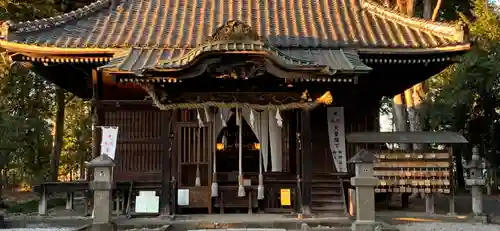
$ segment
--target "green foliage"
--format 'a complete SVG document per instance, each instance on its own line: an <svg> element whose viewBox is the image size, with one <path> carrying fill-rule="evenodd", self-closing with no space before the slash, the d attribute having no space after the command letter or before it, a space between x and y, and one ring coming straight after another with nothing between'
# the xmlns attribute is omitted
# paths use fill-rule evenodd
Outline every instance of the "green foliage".
<svg viewBox="0 0 500 231"><path fill-rule="evenodd" d="M0 96L3 100L0 103L0 113L3 135L0 141L0 148L2 156L1 169L4 169L22 166L23 172L41 178L31 180L41 180L46 174L47 169L46 165L49 161L50 152L52 143L49 124L47 118L51 115L50 108L53 91L52 87L39 77L33 74L23 66L18 64L5 61L2 65L5 74L0 78Z"/></svg>
<svg viewBox="0 0 500 231"><path fill-rule="evenodd" d="M55 86L29 70L30 65L26 63L10 62L7 53L0 53L0 104L0 172L16 173L24 181L34 183L46 179L50 173L50 159L53 147L52 125L57 107L55 96ZM61 157L62 173L73 172L78 169L78 163L82 163L90 152L90 112L88 103L73 97L70 93L66 94L67 101L65 117L64 144ZM58 0L37 0L33 1L15 0L0 0L0 20L24 21L53 16L60 12L74 8L76 1ZM79 5L85 1L78 1Z"/></svg>
<svg viewBox="0 0 500 231"><path fill-rule="evenodd" d="M82 163L88 159L88 156L91 152L91 139L92 135L91 128L91 107L90 103L78 98L74 98L66 104L65 125L64 144L61 157L60 168L60 172L64 175L79 171Z"/></svg>
<svg viewBox="0 0 500 231"><path fill-rule="evenodd" d="M430 120L431 128L435 130L446 130L459 131L466 135L471 144L479 146L482 151L492 164L497 164L496 154L500 149L496 143L500 135L500 116L499 112L500 100L500 84L499 80L500 70L500 16L494 6L483 0L474 0L473 21L462 15L462 19L468 26L475 42L471 51L462 57L461 62L448 68L448 69L429 81L430 90Z"/></svg>

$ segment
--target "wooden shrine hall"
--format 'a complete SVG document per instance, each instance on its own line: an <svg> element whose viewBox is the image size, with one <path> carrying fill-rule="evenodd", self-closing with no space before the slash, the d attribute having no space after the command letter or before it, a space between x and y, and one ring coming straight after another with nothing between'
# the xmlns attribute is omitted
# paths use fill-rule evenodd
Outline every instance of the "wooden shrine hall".
<svg viewBox="0 0 500 231"><path fill-rule="evenodd" d="M123 212L133 205L139 191L157 191L159 212L168 214L181 213L219 213L244 212L338 214L346 214L346 193L352 168L345 162L356 153L356 146L345 142L345 134L353 132L379 131L379 102L382 96L391 96L441 71L471 47L464 26L433 22L407 17L370 0L295 0L284 1L240 0L149 0L99 0L73 12L49 18L23 22L3 22L0 45L18 62L30 62L33 70L48 80L85 99L92 100L95 126L115 126L119 128L114 173L117 212ZM38 187L42 195L56 191L76 192L89 189L85 182L45 182ZM100 130L94 129L92 158L100 155Z"/></svg>

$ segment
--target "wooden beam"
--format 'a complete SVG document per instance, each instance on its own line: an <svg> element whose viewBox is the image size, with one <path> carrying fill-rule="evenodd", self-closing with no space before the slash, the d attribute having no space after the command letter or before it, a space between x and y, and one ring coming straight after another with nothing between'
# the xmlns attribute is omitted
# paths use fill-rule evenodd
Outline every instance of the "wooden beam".
<svg viewBox="0 0 500 231"><path fill-rule="evenodd" d="M176 115L175 111L167 111L162 113L162 134L161 138L163 142L164 148L164 152L161 157L162 165L162 188L160 198L160 212L164 215L171 215L171 208L170 203L172 200L170 199L171 191L171 154L173 138L171 135L174 128L174 123L176 119Z"/></svg>
<svg viewBox="0 0 500 231"><path fill-rule="evenodd" d="M312 139L311 124L310 111L306 110L302 110L302 122L301 126L302 150L302 156L301 160L302 164L302 211L303 215L311 215L311 205L312 197L311 193L312 179L312 154Z"/></svg>

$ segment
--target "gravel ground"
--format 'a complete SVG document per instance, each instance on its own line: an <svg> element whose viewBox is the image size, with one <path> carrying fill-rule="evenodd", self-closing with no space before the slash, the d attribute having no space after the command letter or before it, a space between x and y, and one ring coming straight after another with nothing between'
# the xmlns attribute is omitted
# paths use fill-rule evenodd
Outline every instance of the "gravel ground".
<svg viewBox="0 0 500 231"><path fill-rule="evenodd" d="M457 223L409 223L411 224L398 225L397 227L402 231L500 231L500 225L479 224Z"/></svg>
<svg viewBox="0 0 500 231"><path fill-rule="evenodd" d="M12 231L70 231L73 229L69 228L16 228L14 229L7 229L5 230Z"/></svg>

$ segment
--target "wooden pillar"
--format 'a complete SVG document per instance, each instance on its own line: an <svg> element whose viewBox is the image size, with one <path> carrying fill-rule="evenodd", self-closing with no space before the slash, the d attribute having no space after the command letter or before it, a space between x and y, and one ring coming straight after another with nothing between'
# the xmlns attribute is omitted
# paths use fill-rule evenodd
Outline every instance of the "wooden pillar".
<svg viewBox="0 0 500 231"><path fill-rule="evenodd" d="M101 99L102 89L102 75L97 70L93 69L92 72L92 89L93 93L92 98L92 128L93 126L92 135L92 160L100 155L101 131L97 126L100 126L103 119L103 115L99 109L99 100ZM88 191L85 193L84 210L85 215L90 215L91 211L89 209L91 198L91 193ZM94 175L89 171L87 171L87 181L91 181Z"/></svg>
<svg viewBox="0 0 500 231"><path fill-rule="evenodd" d="M170 200L170 196L172 188L171 185L171 156L173 137L173 131L175 124L175 111L171 111L162 112L162 124L163 122L162 131L162 142L164 146L164 152L161 157L162 165L162 188L160 198L160 203L161 213L164 215L171 215L170 207L171 209L170 202L173 200Z"/></svg>
<svg viewBox="0 0 500 231"><path fill-rule="evenodd" d="M311 214L311 196L312 174L312 137L310 117L310 111L304 109L301 114L302 114L301 129L301 146L302 150L301 155L302 191L302 212L305 216Z"/></svg>

